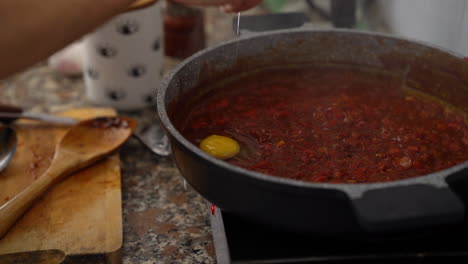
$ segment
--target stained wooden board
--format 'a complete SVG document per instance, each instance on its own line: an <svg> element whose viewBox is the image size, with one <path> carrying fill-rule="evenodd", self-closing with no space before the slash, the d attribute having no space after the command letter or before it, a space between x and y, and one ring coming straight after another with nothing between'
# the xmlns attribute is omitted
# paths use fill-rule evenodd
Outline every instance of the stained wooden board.
<svg viewBox="0 0 468 264"><path fill-rule="evenodd" d="M122 224L120 162L117 153L108 158L67 178L55 186L26 213L0 242L0 254L46 250L61 250L67 255L96 254L109 253L118 250L122 244ZM20 121L14 126L18 133L18 146L17 151L11 163L6 170L0 173L0 206L23 190L46 170L50 164L54 153L55 145L68 129L47 126L29 121ZM80 119L86 119L98 116L111 116L116 114L114 110L105 108L87 108L83 109L75 109L59 114Z"/></svg>

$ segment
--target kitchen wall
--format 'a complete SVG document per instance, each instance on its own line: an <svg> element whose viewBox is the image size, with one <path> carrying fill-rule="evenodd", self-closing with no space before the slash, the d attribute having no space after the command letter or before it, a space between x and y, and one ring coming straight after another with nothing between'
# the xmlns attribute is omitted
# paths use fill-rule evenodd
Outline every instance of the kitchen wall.
<svg viewBox="0 0 468 264"><path fill-rule="evenodd" d="M379 0L379 4L386 19L387 24L394 33L407 37L426 41L468 55L468 0Z"/></svg>

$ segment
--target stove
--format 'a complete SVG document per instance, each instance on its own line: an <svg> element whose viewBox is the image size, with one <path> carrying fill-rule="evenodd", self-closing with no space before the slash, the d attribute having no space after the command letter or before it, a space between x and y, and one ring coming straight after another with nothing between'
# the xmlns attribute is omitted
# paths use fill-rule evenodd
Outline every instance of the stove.
<svg viewBox="0 0 468 264"><path fill-rule="evenodd" d="M276 230L250 222L231 214L225 213L216 208L212 207L211 223L217 259L217 264L245 264L316 263L338 264L343 263L375 264L398 263L412 264L417 263L448 263L452 264L463 263L468 263L468 224L456 229L456 231L429 233L418 237L385 239L387 238L355 240L351 237L339 238L326 238L322 236L289 233Z"/></svg>

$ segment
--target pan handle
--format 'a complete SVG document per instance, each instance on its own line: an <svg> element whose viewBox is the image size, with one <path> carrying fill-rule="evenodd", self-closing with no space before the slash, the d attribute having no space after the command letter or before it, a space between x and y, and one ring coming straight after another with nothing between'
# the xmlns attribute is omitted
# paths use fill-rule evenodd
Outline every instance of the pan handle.
<svg viewBox="0 0 468 264"><path fill-rule="evenodd" d="M424 184L414 184L416 185L390 187L382 189L376 189L365 192L363 196L353 201L354 207L358 222L364 230L371 232L390 232L401 231L439 225L452 224L460 223L464 219L465 211L465 207L463 201L447 186L441 188ZM463 173L468 177L468 168L458 173Z"/></svg>

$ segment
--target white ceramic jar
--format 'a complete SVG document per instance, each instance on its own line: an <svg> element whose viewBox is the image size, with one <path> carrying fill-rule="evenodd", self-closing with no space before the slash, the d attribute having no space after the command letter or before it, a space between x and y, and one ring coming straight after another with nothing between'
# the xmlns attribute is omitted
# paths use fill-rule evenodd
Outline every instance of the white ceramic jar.
<svg viewBox="0 0 468 264"><path fill-rule="evenodd" d="M143 7L134 8L115 17L110 21L85 38L84 71L87 97L97 105L114 107L119 110L137 110L155 104L155 96L163 74L163 39L162 2L157 0Z"/></svg>

